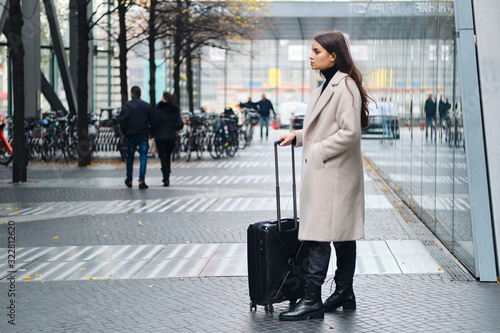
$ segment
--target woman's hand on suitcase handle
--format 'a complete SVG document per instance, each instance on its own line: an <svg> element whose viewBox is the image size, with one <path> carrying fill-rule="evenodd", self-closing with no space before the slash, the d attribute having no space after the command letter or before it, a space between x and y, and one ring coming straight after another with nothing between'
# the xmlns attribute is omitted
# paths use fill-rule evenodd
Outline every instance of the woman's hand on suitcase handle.
<svg viewBox="0 0 500 333"><path fill-rule="evenodd" d="M290 132L290 133L282 135L279 137L278 141L281 141L280 146L287 146L291 144L295 138L296 137L296 133L294 132Z"/></svg>

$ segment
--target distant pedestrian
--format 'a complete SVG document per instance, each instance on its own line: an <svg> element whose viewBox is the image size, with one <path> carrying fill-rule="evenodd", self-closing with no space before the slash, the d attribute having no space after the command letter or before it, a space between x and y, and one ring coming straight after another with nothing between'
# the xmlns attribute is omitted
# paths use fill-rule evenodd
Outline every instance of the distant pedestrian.
<svg viewBox="0 0 500 333"><path fill-rule="evenodd" d="M300 221L298 238L308 247L309 255L308 273L304 285L304 291L301 300L288 311L280 313L279 319L289 321L323 318L325 312L333 312L338 308L342 307L344 311L356 309L356 302L353 290L353 281L356 259L356 240L364 238L365 203L362 159L361 150L361 129L368 127L368 98L362 83L362 75L352 59L346 39L340 30L314 36L312 47L312 53L309 57L312 69L320 72L325 81L321 86L313 91L305 116L303 128L281 136L283 146L292 144L303 147L301 172L300 205ZM335 291L322 303L321 288L328 272L332 241L336 252Z"/></svg>
<svg viewBox="0 0 500 333"><path fill-rule="evenodd" d="M256 111L258 110L258 103L255 103L253 102L251 97L248 97L248 101L244 103L241 103L240 101L240 106L241 108L245 108L250 109Z"/></svg>
<svg viewBox="0 0 500 333"><path fill-rule="evenodd" d="M433 95L429 94L424 106L425 116L426 117L425 124L425 132L426 142L428 139L428 132L429 126L431 129L431 141L433 141L433 139L435 128L436 109L436 105L435 101L432 100Z"/></svg>
<svg viewBox="0 0 500 333"><path fill-rule="evenodd" d="M145 182L146 169L147 163L147 155L149 147L148 141L150 134L150 129L153 124L153 118L152 109L150 104L140 99L141 95L141 90L138 86L131 87L131 100L124 104L118 118L121 129L127 140L127 153L126 166L127 170L126 175L125 184L128 188L132 188L133 165L135 152L139 146L140 161L139 184L139 189L147 189L148 187Z"/></svg>
<svg viewBox="0 0 500 333"><path fill-rule="evenodd" d="M451 105L449 102L448 98L446 98L446 102L443 101L443 95L441 95L440 98L438 106L439 116L439 126L440 140L442 140L442 134L445 129L445 123L448 116L448 112L451 107Z"/></svg>
<svg viewBox="0 0 500 333"><path fill-rule="evenodd" d="M153 132L161 163L161 169L163 177L163 186L169 186L170 184L169 178L171 171L171 155L175 147L176 135L176 131L183 129L183 121L180 114L179 107L175 104L176 99L174 95L170 94L169 92L165 92L162 97L161 101L157 104L155 114L156 125Z"/></svg>
<svg viewBox="0 0 500 333"><path fill-rule="evenodd" d="M268 138L269 130L269 126L270 112L272 111L274 115L274 118L276 118L276 114L272 104L270 100L266 99L266 98L265 94L262 94L262 99L258 102L260 117L260 134L261 142L263 139L263 130L265 126L266 132L266 141Z"/></svg>

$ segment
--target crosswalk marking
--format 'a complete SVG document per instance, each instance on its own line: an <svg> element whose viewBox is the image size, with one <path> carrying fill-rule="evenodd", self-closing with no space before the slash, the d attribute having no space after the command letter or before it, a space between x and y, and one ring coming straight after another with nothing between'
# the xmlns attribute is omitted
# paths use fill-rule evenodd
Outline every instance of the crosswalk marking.
<svg viewBox="0 0 500 333"><path fill-rule="evenodd" d="M160 213L168 211L177 213L182 212L217 212L230 211L234 212L241 211L270 211L276 209L276 202L274 197L227 197L225 198L158 199L152 200L135 200L130 202L116 201L101 201L97 206L97 202L82 202L87 206L91 206L91 209L78 209L74 211L67 207L76 205L79 202L67 202L65 206L61 206L59 202L47 203L47 209L51 213L44 216L74 216L88 214L116 214L125 213L129 214ZM445 210L453 208L453 197L445 197L415 196L415 201L425 209L441 209ZM365 195L365 202L366 209L386 209L394 207L384 195ZM471 209L467 198L455 198L455 202L454 209L462 211L466 211ZM32 208L28 207L7 214L11 217L28 215ZM291 210L291 197L287 196L282 196L281 201L283 210Z"/></svg>
<svg viewBox="0 0 500 333"><path fill-rule="evenodd" d="M36 247L23 249L37 259L21 266L26 270L17 274L17 281L46 281L79 280L89 278L132 279L174 277L183 276L187 277L202 276L247 276L247 248L245 243L217 243L203 244L181 244L113 245L78 247L71 247L54 256L61 247ZM373 274L442 273L437 264L426 252L421 242L416 240L396 241L387 240L385 241L358 241L358 253L357 274ZM0 264L0 283L5 282L9 268L4 264ZM419 259L411 265L407 257L413 253L419 253ZM332 266L329 271L331 276L336 268ZM401 262L407 262L406 267L399 267ZM113 256L103 260L104 254ZM70 256L62 257L72 251ZM119 258L122 253L125 257ZM24 280L28 275L30 279Z"/></svg>

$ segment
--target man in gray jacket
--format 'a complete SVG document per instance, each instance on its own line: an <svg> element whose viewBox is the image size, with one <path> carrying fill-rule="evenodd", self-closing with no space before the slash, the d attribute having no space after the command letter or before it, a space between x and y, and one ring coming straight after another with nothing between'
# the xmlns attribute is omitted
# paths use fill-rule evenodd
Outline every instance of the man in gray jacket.
<svg viewBox="0 0 500 333"><path fill-rule="evenodd" d="M127 156L126 163L127 172L125 184L128 188L132 187L133 164L135 152L139 146L140 161L139 184L139 189L147 189L148 187L145 182L145 178L147 161L147 153L149 149L149 145L148 141L152 125L154 124L153 119L152 109L150 104L140 99L141 91L139 87L135 86L131 88L131 100L125 103L118 118L121 129L127 140Z"/></svg>

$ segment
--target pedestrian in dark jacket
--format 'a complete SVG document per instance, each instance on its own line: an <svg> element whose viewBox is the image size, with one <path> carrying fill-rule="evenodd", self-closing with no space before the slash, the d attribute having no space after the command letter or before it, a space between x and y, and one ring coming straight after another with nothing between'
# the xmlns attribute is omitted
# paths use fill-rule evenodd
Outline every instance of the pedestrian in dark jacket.
<svg viewBox="0 0 500 333"><path fill-rule="evenodd" d="M268 139L269 129L269 124L270 112L272 111L274 115L274 118L276 118L276 114L272 104L270 100L266 99L266 98L265 94L262 94L262 100L257 103L259 107L260 119L260 137L262 142L263 136L263 130L265 126L266 132L266 140Z"/></svg>
<svg viewBox="0 0 500 333"><path fill-rule="evenodd" d="M150 129L153 124L153 116L150 104L140 99L141 91L139 87L135 86L131 88L131 100L124 104L118 118L121 130L127 139L127 172L125 184L128 188L132 187L133 164L135 152L139 146L140 161L139 184L139 189L147 189L148 187L145 182L145 178L147 161L147 153L149 149L148 139L150 135Z"/></svg>
<svg viewBox="0 0 500 333"><path fill-rule="evenodd" d="M157 125L155 128L153 133L161 162L161 168L163 176L163 182L164 186L169 186L170 183L169 178L171 171L171 155L175 147L176 135L176 131L182 129L183 123L180 113L179 108L175 103L175 97L167 91L162 95L162 100L156 105L155 117L157 121Z"/></svg>
<svg viewBox="0 0 500 333"><path fill-rule="evenodd" d="M433 140L433 136L435 129L435 125L434 125L436 113L436 104L434 100L433 102L432 96L433 98L432 94L429 94L428 98L425 103L424 108L426 118L425 125L425 132L426 142L428 139L428 129L430 126L431 130L431 141Z"/></svg>

